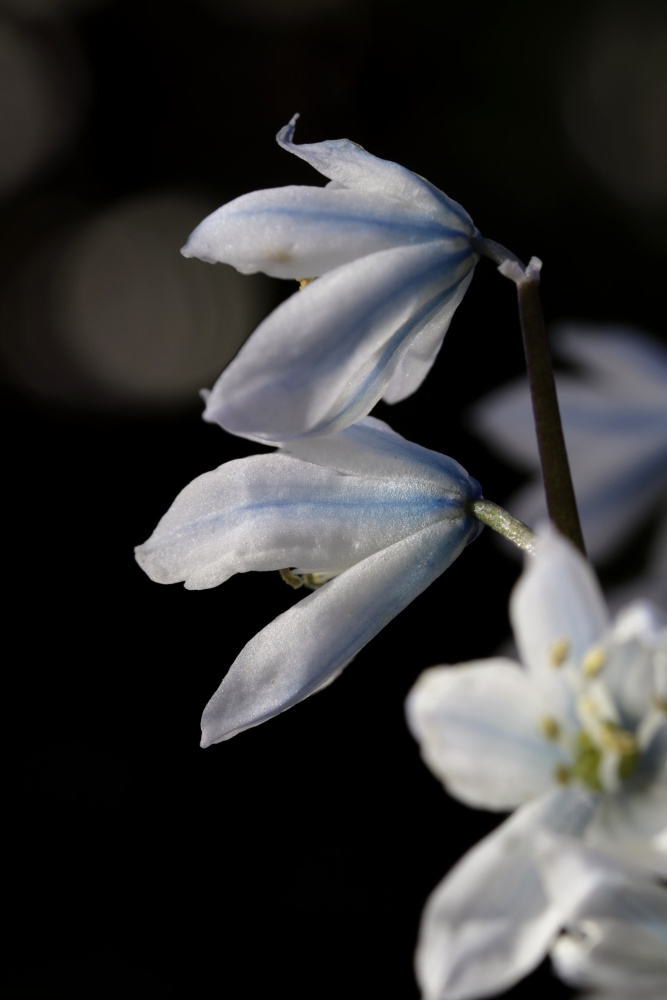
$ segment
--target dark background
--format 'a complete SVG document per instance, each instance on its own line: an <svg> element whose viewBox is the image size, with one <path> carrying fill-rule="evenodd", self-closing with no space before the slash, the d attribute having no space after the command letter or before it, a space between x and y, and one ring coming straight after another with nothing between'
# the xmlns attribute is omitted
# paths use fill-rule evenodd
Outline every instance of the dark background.
<svg viewBox="0 0 667 1000"><path fill-rule="evenodd" d="M303 163L279 150L272 136L298 110L297 142L344 136L427 177L464 205L484 234L543 262L543 300L547 319L629 322L664 337L664 276L667 257L667 18L663 3L431 3L426 0L195 0L171 5L143 0L0 0L0 362L4 416L5 736L8 901L13 923L4 970L7 995L26 998L56 989L73 997L161 996L417 997L410 961L426 895L461 854L499 819L452 802L422 764L402 718L405 694L427 665L490 656L507 635L506 600L520 565L504 558L486 531L443 578L371 643L333 686L294 710L205 753L198 748L200 711L236 655L254 633L298 598L275 574L248 574L205 593L152 584L133 563L132 547L147 537L178 491L196 475L258 448L201 422L197 389L211 384L242 339L292 286L182 259L177 252L195 223L222 202L251 189L318 180ZM456 457L482 484L487 497L501 501L521 481L466 431L465 411L476 398L522 369L513 288L484 260L455 319L436 367L417 397L377 412L403 434ZM552 986L547 964L511 996L542 997Z"/></svg>

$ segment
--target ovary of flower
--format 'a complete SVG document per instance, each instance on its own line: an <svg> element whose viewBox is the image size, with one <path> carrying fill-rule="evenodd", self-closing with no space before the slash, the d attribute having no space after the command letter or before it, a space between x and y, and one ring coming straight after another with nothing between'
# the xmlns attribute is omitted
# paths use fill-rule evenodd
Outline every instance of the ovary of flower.
<svg viewBox="0 0 667 1000"><path fill-rule="evenodd" d="M465 210L424 179L395 163L379 159L347 139L297 145L293 141L295 118L276 137L282 148L302 158L331 181L324 187L292 186L249 193L219 208L194 230L182 252L186 256L227 263L246 273L259 272L300 281L301 289L276 309L256 330L208 394L204 417L235 434L270 443L282 443L306 434L328 433L349 425L369 412L381 397L392 404L415 392L433 364L451 319L468 286L478 258L470 243L477 231Z"/></svg>
<svg viewBox="0 0 667 1000"><path fill-rule="evenodd" d="M463 1000L501 990L523 976L544 957L562 921L547 895L538 873L535 849L540 829L573 836L610 854L667 875L667 714L660 708L665 697L667 636L663 615L647 603L628 607L611 623L592 569L572 546L553 533L541 536L535 558L529 561L512 595L510 614L522 665L502 658L451 667L433 668L421 676L407 699L407 719L425 760L453 795L472 806L501 810L518 809L515 815L464 857L434 893L425 910L417 956L418 974L426 1000Z"/></svg>
<svg viewBox="0 0 667 1000"><path fill-rule="evenodd" d="M406 441L385 424L369 417L337 434L299 441L277 452L233 461L195 480L181 492L148 541L135 549L138 562L153 580L163 583L182 581L192 590L217 586L237 572L280 569L292 586L301 581L314 591L262 630L242 650L203 712L203 746L219 742L272 717L330 683L374 635L443 572L478 533L481 525L468 514L467 503L481 495L480 486L452 459Z"/></svg>

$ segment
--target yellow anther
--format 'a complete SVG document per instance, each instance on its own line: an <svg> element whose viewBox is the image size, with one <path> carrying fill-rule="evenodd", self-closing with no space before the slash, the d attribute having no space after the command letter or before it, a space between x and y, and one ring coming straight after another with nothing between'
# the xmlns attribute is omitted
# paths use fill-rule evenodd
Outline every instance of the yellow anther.
<svg viewBox="0 0 667 1000"><path fill-rule="evenodd" d="M301 577L294 573L288 568L279 570L282 580L294 589L299 589L304 585L304 581Z"/></svg>
<svg viewBox="0 0 667 1000"><path fill-rule="evenodd" d="M602 668L605 664L607 659L606 651L601 647L592 647L585 655L582 661L582 672L586 677L591 678L595 676Z"/></svg>
<svg viewBox="0 0 667 1000"><path fill-rule="evenodd" d="M567 785L571 779L571 773L569 768L563 764L558 764L555 770L555 778L558 784L563 785Z"/></svg>
<svg viewBox="0 0 667 1000"><path fill-rule="evenodd" d="M604 749L618 753L621 757L628 757L638 755L638 744L634 734L612 722L604 722L602 726L602 742Z"/></svg>
<svg viewBox="0 0 667 1000"><path fill-rule="evenodd" d="M567 657L570 650L570 642L564 638L560 638L553 642L549 651L549 658L550 664L554 667L560 667Z"/></svg>
<svg viewBox="0 0 667 1000"><path fill-rule="evenodd" d="M316 279L313 277L306 277L308 278L297 279L299 284L299 290L303 290L308 284Z"/></svg>
<svg viewBox="0 0 667 1000"><path fill-rule="evenodd" d="M667 713L667 700L656 696L651 699L652 706L661 712Z"/></svg>
<svg viewBox="0 0 667 1000"><path fill-rule="evenodd" d="M558 739L560 734L560 726L555 718L548 716L543 716L540 721L540 726L542 733L547 740L554 741Z"/></svg>
<svg viewBox="0 0 667 1000"><path fill-rule="evenodd" d="M304 573L301 578L306 587L312 590L317 590L338 574L334 572L313 572L311 573Z"/></svg>

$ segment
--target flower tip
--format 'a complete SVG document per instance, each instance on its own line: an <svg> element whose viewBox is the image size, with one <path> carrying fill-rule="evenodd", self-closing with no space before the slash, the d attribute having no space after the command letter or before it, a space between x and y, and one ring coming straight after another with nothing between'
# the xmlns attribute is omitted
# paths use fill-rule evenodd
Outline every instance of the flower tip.
<svg viewBox="0 0 667 1000"><path fill-rule="evenodd" d="M217 262L217 258L211 255L208 251L207 247L196 242L193 238L198 230L196 229L190 236L185 244L180 251L181 255L189 259L194 258L198 258L204 262L213 264Z"/></svg>
<svg viewBox="0 0 667 1000"><path fill-rule="evenodd" d="M287 125L280 129L276 137L276 140L281 146L286 144L288 145L292 143L295 126L300 115L297 111L292 117Z"/></svg>

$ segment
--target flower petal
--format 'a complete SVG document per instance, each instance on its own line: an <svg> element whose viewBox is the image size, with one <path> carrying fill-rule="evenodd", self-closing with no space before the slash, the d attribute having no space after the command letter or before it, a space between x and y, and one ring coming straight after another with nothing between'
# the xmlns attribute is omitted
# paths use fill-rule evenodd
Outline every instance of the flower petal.
<svg viewBox="0 0 667 1000"><path fill-rule="evenodd" d="M238 435L265 442L282 443L307 433L328 433L351 424L367 413L382 395L413 339L438 316L445 325L458 301L458 289L474 266L475 258L464 246L454 253L449 243L438 242L383 251L331 271L284 302L260 325L216 383L207 400L204 418Z"/></svg>
<svg viewBox="0 0 667 1000"><path fill-rule="evenodd" d="M660 662L667 663L667 631L665 615L656 607L645 601L637 601L620 611L605 643L607 658L601 675L622 715L623 726L634 730L645 715L650 704L657 702L661 696L658 672Z"/></svg>
<svg viewBox="0 0 667 1000"><path fill-rule="evenodd" d="M182 491L159 523L150 539L136 549L137 560L152 579L165 584L183 580L189 590L217 586L235 573L297 566L304 572L341 570L374 552L443 518L470 526L475 523L463 512L464 497L456 491L448 496L444 477L437 483L413 479L383 480L347 475L279 453L234 460L197 478Z"/></svg>
<svg viewBox="0 0 667 1000"><path fill-rule="evenodd" d="M518 665L509 660L495 659L452 667L435 667L423 673L407 697L406 710L409 727L420 744L423 757L430 768L444 783L450 793L472 807L508 810L543 794L554 785L558 766L568 764L568 756L555 740L549 741L540 722L549 718L549 707L540 691Z"/></svg>
<svg viewBox="0 0 667 1000"><path fill-rule="evenodd" d="M456 559L471 537L474 527L467 518L455 523L440 522L371 555L295 605L256 635L242 650L206 707L202 719L202 747L223 741L284 711L324 686L344 668L366 643L428 586Z"/></svg>
<svg viewBox="0 0 667 1000"><path fill-rule="evenodd" d="M554 340L559 354L586 369L590 378L600 384L605 383L612 391L617 400L627 400L646 408L652 405L665 414L665 386L667 382L667 351L664 346L634 327L563 324L556 328Z"/></svg>
<svg viewBox="0 0 667 1000"><path fill-rule="evenodd" d="M667 480L667 351L635 331L591 332L576 326L559 329L553 340L559 353L587 368L583 375L557 377L559 401L571 470L588 554L594 561L604 558L625 541L637 525L661 499ZM526 381L512 383L489 396L474 408L471 416L477 430L509 458L530 470L540 467ZM532 524L545 517L546 505L541 484L535 483L512 499L508 505L518 517Z"/></svg>
<svg viewBox="0 0 667 1000"><path fill-rule="evenodd" d="M667 935L663 926L662 933L652 933L649 928L612 921L584 921L574 934L561 936L552 949L551 956L556 975L572 986L609 991L608 996L617 1000L662 1000L667 994ZM601 1000L596 991L594 1000Z"/></svg>
<svg viewBox="0 0 667 1000"><path fill-rule="evenodd" d="M667 773L663 765L662 774L652 775L649 781L637 782L628 789L614 795L600 796L598 807L586 833L586 841L593 846L612 852L618 857L625 858L639 866L667 877Z"/></svg>
<svg viewBox="0 0 667 1000"><path fill-rule="evenodd" d="M640 871L570 839L540 834L538 855L542 877L549 896L562 911L564 920L573 933L561 937L551 951L556 974L572 985L610 990L613 995L652 998L662 997L667 991L667 890L656 885Z"/></svg>
<svg viewBox="0 0 667 1000"><path fill-rule="evenodd" d="M416 955L416 972L425 1000L466 1000L499 992L509 987L533 969L546 954L560 926L560 912L549 903L534 858L535 835L542 827L576 835L584 827L593 806L589 797L566 790L554 792L522 807L496 830L468 852L436 889L428 901L423 915Z"/></svg>
<svg viewBox="0 0 667 1000"><path fill-rule="evenodd" d="M394 404L408 397L418 389L429 372L441 347L455 311L463 298L474 274L472 270L461 280L455 293L447 303L446 308L437 313L412 339L408 348L394 370L392 377L382 397L385 402Z"/></svg>
<svg viewBox="0 0 667 1000"><path fill-rule="evenodd" d="M319 172L343 187L368 192L380 193L386 197L406 202L415 209L428 211L438 215L446 223L472 236L476 231L471 219L462 207L420 176L395 163L375 157L357 144L346 139L332 140L309 144L294 144L293 139L296 122L299 116L295 115L287 125L277 134L277 140L281 147L305 160Z"/></svg>
<svg viewBox="0 0 667 1000"><path fill-rule="evenodd" d="M280 278L315 277L341 265L375 252L389 248L451 238L460 242L461 228L451 228L431 214L417 210L406 203L389 199L380 193L328 187L289 186L253 192L242 196L224 205L205 218L193 232L181 252L187 257L196 257L208 262L229 263L242 273L262 272Z"/></svg>
<svg viewBox="0 0 667 1000"><path fill-rule="evenodd" d="M521 660L551 702L553 714L561 720L571 719L575 725L572 700L574 689L564 675L566 667L578 673L583 656L602 636L608 624L608 616L605 603L596 578L590 566L572 545L550 529L541 534L536 555L527 560L524 571L513 591L510 602L510 616Z"/></svg>
<svg viewBox="0 0 667 1000"><path fill-rule="evenodd" d="M481 488L454 459L409 441L400 435L384 422L372 417L366 417L335 434L295 439L280 450L303 460L336 469L341 473L393 479L407 477L427 480L436 484L443 490L452 490L454 495L469 499L481 495Z"/></svg>

